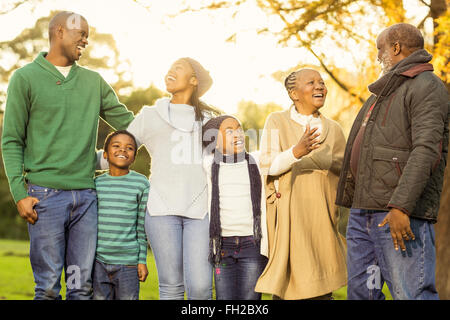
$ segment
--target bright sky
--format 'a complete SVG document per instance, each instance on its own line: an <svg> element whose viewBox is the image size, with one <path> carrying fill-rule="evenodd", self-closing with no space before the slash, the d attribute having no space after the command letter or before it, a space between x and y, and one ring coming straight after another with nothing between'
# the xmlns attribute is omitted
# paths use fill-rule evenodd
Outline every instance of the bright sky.
<svg viewBox="0 0 450 320"><path fill-rule="evenodd" d="M251 2L242 7L234 19L230 19L230 15L219 11L213 12L189 13L172 18L168 15L177 12L184 1L172 0L157 0L147 1L152 6L147 10L131 0L77 0L44 0L33 13L28 5L24 5L11 14L2 17L0 24L0 41L14 38L24 28L33 26L37 19L48 14L50 10L65 10L77 12L86 17L90 25L95 27L99 32L113 34L121 55L130 60L134 82L137 87L146 87L153 83L160 89L165 90L163 78L171 64L180 57L189 56L196 59L208 69L214 80L213 87L202 97L205 101L230 113L235 113L239 100L251 100L257 103L275 102L285 107L289 106L290 102L282 84L271 77L274 72L291 68L300 63L318 63L302 48L282 48L274 37L257 35L256 29L269 25L274 30L281 26L277 19L270 20ZM338 67L348 67L352 64L350 55L342 55L337 61ZM226 43L225 39L238 30L238 36L234 43ZM189 0L190 5L200 0ZM81 57L80 64L84 64Z"/></svg>

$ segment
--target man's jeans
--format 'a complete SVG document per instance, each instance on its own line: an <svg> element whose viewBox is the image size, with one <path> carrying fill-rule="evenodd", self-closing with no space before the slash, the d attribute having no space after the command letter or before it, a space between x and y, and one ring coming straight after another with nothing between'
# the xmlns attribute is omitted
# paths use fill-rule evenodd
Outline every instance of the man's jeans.
<svg viewBox="0 0 450 320"><path fill-rule="evenodd" d="M435 285L435 249L434 230L432 224L424 220L410 218L410 225L416 240L405 241L406 251L402 251L400 247L397 252L394 247L388 224L378 227L388 213L379 211L351 209L347 230L347 251L348 286L347 299L381 300L385 298L381 290L385 281L388 286L392 296L396 300L437 300L438 296Z"/></svg>
<svg viewBox="0 0 450 320"><path fill-rule="evenodd" d="M267 258L260 254L260 246L255 243L252 236L246 236L242 237L237 236L233 237L223 237L222 241L221 260L219 265L215 267L215 284L217 300L260 300L262 294L255 292L256 283L267 263Z"/></svg>
<svg viewBox="0 0 450 320"><path fill-rule="evenodd" d="M38 219L34 225L28 223L28 228L30 239L30 260L36 285L35 290L35 299L61 299L60 292L61 287L60 283L62 271L64 266L66 285L67 289L66 294L66 299L92 299L92 271L94 262L97 238L97 202L96 193L94 189L72 190L59 190L28 184L28 194L41 200L35 207Z"/></svg>
<svg viewBox="0 0 450 320"><path fill-rule="evenodd" d="M106 264L97 260L96 259L94 267L93 283L94 293L93 300L139 300L139 281L137 265L118 265Z"/></svg>
<svg viewBox="0 0 450 320"><path fill-rule="evenodd" d="M187 300L208 300L212 298L212 267L208 261L209 247L209 218L207 214L204 219L193 219L185 217L172 215L162 216L151 216L146 213L145 222L145 231L154 255L158 273L159 285L159 296L160 300L183 300L186 288Z"/></svg>

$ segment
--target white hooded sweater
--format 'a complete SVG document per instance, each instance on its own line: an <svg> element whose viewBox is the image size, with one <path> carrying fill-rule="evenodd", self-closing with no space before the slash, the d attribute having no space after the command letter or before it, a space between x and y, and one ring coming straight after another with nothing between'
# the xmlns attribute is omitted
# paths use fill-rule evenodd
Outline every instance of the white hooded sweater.
<svg viewBox="0 0 450 320"><path fill-rule="evenodd" d="M195 121L195 112L192 106L181 104L170 104L170 98L161 98L155 102L154 106L144 106L131 123L127 130L135 136L139 147L143 144L147 149L151 158L150 188L147 205L148 213L153 216L176 215L196 219L203 219L208 212L207 203L207 187L206 176L202 166L201 122ZM106 165L103 161L101 166L104 170ZM210 119L205 115L204 123Z"/></svg>

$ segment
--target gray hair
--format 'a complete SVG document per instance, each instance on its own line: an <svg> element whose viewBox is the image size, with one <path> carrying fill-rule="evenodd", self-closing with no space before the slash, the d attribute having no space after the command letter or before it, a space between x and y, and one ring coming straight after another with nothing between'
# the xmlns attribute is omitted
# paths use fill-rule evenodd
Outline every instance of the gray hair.
<svg viewBox="0 0 450 320"><path fill-rule="evenodd" d="M396 42L412 51L415 51L424 48L424 39L419 29L414 26L410 24L404 23L400 23L393 25L386 29L386 43L392 46Z"/></svg>

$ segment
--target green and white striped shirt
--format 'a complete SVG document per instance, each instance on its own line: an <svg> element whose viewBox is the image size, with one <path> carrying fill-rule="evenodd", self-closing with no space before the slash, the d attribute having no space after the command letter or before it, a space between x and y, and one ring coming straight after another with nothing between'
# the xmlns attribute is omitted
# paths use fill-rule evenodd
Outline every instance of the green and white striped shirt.
<svg viewBox="0 0 450 320"><path fill-rule="evenodd" d="M121 176L112 176L106 173L95 178L98 201L98 237L96 253L96 259L107 264L118 264L129 265L146 264L147 248L147 241L144 228L145 215L150 184L148 180L145 176L134 171L130 170L128 174Z"/></svg>

